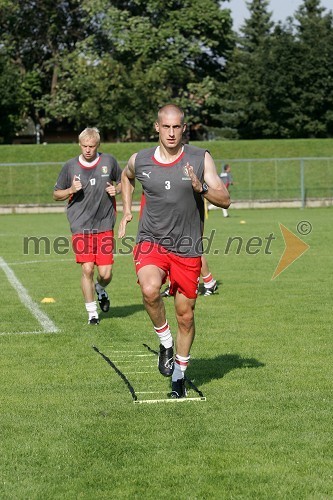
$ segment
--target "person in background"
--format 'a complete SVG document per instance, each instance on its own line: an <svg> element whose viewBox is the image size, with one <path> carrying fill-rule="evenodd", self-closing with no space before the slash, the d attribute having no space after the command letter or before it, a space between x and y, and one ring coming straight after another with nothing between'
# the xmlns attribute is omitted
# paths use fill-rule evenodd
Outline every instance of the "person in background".
<svg viewBox="0 0 333 500"><path fill-rule="evenodd" d="M231 168L229 164L225 164L221 173L220 176L228 191L229 191L229 186L233 184L233 179L231 173ZM224 218L225 217L229 217L228 210L224 208L222 208Z"/></svg>
<svg viewBox="0 0 333 500"><path fill-rule="evenodd" d="M209 269L207 260L204 254L201 257L201 275L203 280L204 288L204 296L209 296L213 294L217 291L218 287L216 280L213 277Z"/></svg>
<svg viewBox="0 0 333 500"><path fill-rule="evenodd" d="M67 214L72 234L72 243L77 262L81 265L82 272L81 279L81 286L88 315L88 325L99 325L99 318L95 296L96 292L100 307L103 312L108 312L110 305L109 296L105 289L112 279L113 252L113 230L116 220L116 209L115 196L121 192L121 170L116 159L112 155L98 152L100 144L100 135L97 128L85 128L79 136L80 155L67 161L61 170L54 188L53 197L56 201L68 200ZM95 265L97 269L97 279L94 283Z"/></svg>
<svg viewBox="0 0 333 500"><path fill-rule="evenodd" d="M161 374L172 378L170 398L186 398L185 373L190 357L190 351L195 335L194 311L201 268L201 256L203 252L202 238L204 222L204 198L217 206L227 208L230 204L229 194L217 173L214 161L208 151L182 143L183 135L186 129L183 111L177 105L169 104L162 107L158 112L155 129L159 136L159 145L142 150L132 155L122 174L123 217L119 225L118 238L125 237L127 224L132 220L132 198L136 179L141 183L145 198L145 203L140 220L134 255L135 266L145 308L150 318L160 343L159 350L158 367ZM174 360L174 344L160 290L168 275L170 280L170 292L174 297L174 304L177 323L176 352Z"/></svg>

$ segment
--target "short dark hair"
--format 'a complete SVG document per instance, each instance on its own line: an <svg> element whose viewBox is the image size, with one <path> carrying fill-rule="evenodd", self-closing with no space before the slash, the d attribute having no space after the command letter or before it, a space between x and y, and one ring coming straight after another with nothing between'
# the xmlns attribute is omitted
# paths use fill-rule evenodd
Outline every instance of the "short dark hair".
<svg viewBox="0 0 333 500"><path fill-rule="evenodd" d="M184 111L178 106L174 104L165 104L167 105L163 105L158 111L157 120L159 123L161 115L165 112L172 111L176 111L180 114L181 118L181 122L184 123Z"/></svg>

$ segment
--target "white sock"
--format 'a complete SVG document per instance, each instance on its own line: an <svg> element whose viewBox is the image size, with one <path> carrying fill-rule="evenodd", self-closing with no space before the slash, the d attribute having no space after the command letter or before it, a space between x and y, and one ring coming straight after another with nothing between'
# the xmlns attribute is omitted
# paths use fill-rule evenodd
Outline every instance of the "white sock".
<svg viewBox="0 0 333 500"><path fill-rule="evenodd" d="M166 323L160 327L155 327L154 325L154 329L157 334L159 338L160 344L162 344L165 348L169 348L172 347L173 343L172 334L171 336L170 328L167 321L166 322Z"/></svg>
<svg viewBox="0 0 333 500"><path fill-rule="evenodd" d="M213 278L211 273L210 272L207 276L203 277L204 287L206 288L210 288L214 286L216 282Z"/></svg>
<svg viewBox="0 0 333 500"><path fill-rule="evenodd" d="M94 302L85 303L85 306L89 316L89 320L93 318L98 318L97 307L97 303L96 301L92 301Z"/></svg>
<svg viewBox="0 0 333 500"><path fill-rule="evenodd" d="M180 379L183 379L185 375L185 372L187 368L190 357L190 354L186 357L181 356L177 354L176 355L174 363L174 367L172 375L172 381L174 382Z"/></svg>
<svg viewBox="0 0 333 500"><path fill-rule="evenodd" d="M225 217L228 216L228 212L227 209L222 208L223 214Z"/></svg>

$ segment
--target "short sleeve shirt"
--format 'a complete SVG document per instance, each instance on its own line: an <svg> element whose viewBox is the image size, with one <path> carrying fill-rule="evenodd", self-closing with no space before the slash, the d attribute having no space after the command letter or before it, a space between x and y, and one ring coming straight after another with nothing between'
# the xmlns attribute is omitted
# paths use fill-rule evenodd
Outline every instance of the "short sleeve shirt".
<svg viewBox="0 0 333 500"><path fill-rule="evenodd" d="M96 164L92 167L86 167L80 163L79 156L68 161L63 167L60 173L55 186L55 190L65 189L69 188L72 184L74 177L82 182L82 189L70 197L67 206L67 215L70 225L71 232L74 234L83 233L96 233L113 230L116 220L116 205L114 197L110 197L106 191L107 183L113 183L118 184L121 180L121 170L116 160L112 155L101 153Z"/></svg>

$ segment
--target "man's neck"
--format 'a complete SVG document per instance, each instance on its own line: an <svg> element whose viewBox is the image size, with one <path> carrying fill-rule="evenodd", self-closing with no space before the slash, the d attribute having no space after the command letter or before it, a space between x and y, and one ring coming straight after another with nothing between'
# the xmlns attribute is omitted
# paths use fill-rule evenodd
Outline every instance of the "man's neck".
<svg viewBox="0 0 333 500"><path fill-rule="evenodd" d="M180 144L179 147L175 148L166 148L162 145L161 144L156 148L155 153L155 158L159 161L163 163L173 163L182 153L184 148L183 144Z"/></svg>
<svg viewBox="0 0 333 500"><path fill-rule="evenodd" d="M94 159L89 161L85 160L85 159L82 154L79 157L79 161L83 166L87 168L94 167L97 163L100 156L98 152Z"/></svg>

